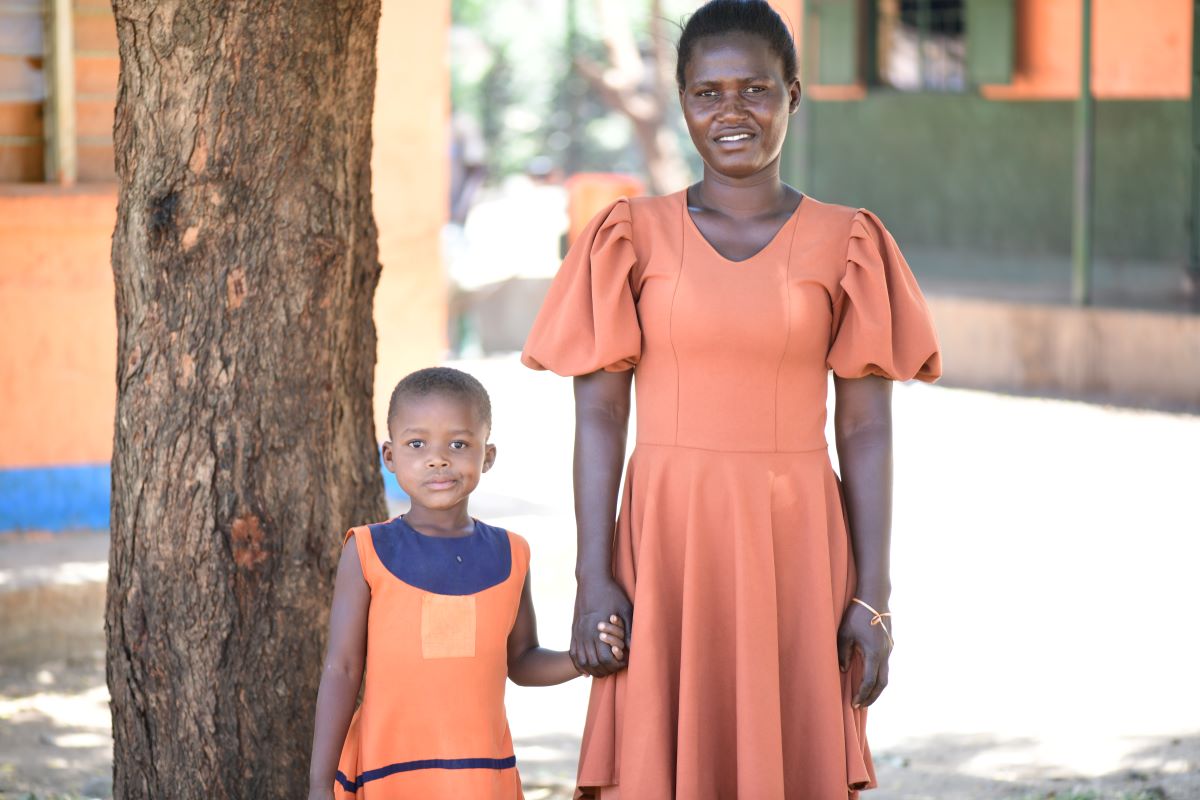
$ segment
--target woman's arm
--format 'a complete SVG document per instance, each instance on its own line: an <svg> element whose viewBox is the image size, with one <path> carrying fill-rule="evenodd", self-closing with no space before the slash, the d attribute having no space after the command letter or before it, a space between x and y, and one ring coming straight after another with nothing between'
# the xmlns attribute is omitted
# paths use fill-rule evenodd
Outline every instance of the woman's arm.
<svg viewBox="0 0 1200 800"><path fill-rule="evenodd" d="M577 590L570 656L579 670L595 677L610 675L624 666L613 657L610 647L602 646L595 634L599 625L615 615L622 621L627 637L632 635L632 606L629 599L612 577L611 556L621 474L623 466L630 405L631 371L613 372L600 371L574 379L576 422L574 462L574 488L578 543L576 575Z"/></svg>
<svg viewBox="0 0 1200 800"><path fill-rule="evenodd" d="M876 376L856 379L836 378L835 436L857 577L855 596L880 612L887 612L891 589L889 560L892 490L891 381ZM852 603L844 614L838 637L839 659L843 670L847 669L855 646L862 651L864 659L864 677L852 701L855 706L868 706L876 700L887 684L890 641L880 626L870 624L873 615L866 608Z"/></svg>
<svg viewBox="0 0 1200 800"><path fill-rule="evenodd" d="M336 579L330 619L330 637L318 693L310 771L310 800L331 798L337 765L361 686L365 659L370 589L363 576L356 547L351 539L343 548Z"/></svg>
<svg viewBox="0 0 1200 800"><path fill-rule="evenodd" d="M551 650L541 647L538 639L536 619L531 595L530 578L527 573L520 600L516 620L508 638L507 649L508 677L515 683L522 686L546 686L560 684L581 675L567 652ZM593 634L603 646L607 647L620 662L624 656L624 639L621 627L610 622L603 622Z"/></svg>

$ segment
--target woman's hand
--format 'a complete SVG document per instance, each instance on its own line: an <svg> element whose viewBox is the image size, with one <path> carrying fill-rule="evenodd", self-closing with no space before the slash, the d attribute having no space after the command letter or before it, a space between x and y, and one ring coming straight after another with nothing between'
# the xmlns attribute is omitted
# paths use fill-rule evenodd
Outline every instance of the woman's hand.
<svg viewBox="0 0 1200 800"><path fill-rule="evenodd" d="M626 630L626 643L631 637L633 608L626 594L611 577L592 577L578 581L572 637L569 653L574 664L581 672L594 677L604 677L615 673L625 667L625 662L614 655L612 647L597 636L597 631L602 630L601 625L607 625L611 617L617 616Z"/></svg>
<svg viewBox="0 0 1200 800"><path fill-rule="evenodd" d="M891 640L882 625L887 625L891 629L891 617L885 618L882 624L871 624L874 615L865 608L853 602L844 613L837 637L839 665L843 672L849 670L855 647L862 653L864 664L863 678L852 699L853 708L869 707L880 695L888 683L888 661L892 647Z"/></svg>
<svg viewBox="0 0 1200 800"><path fill-rule="evenodd" d="M334 800L334 795L332 787L328 787L323 789L319 788L310 788L308 795L308 800Z"/></svg>

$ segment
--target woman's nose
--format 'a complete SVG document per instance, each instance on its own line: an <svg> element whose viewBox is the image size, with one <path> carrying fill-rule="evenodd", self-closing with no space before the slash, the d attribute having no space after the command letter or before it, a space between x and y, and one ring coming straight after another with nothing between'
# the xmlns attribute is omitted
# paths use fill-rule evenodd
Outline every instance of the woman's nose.
<svg viewBox="0 0 1200 800"><path fill-rule="evenodd" d="M747 112L742 99L739 94L734 93L723 100L718 110L718 117L723 120L728 120L732 119L736 120L745 119Z"/></svg>

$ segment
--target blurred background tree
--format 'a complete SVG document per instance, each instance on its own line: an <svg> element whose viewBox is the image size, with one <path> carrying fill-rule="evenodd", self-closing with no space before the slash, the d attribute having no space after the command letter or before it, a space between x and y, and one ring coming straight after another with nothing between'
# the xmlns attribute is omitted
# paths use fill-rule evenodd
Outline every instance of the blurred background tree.
<svg viewBox="0 0 1200 800"><path fill-rule="evenodd" d="M452 0L452 105L455 114L472 118L486 144L485 160L489 183L524 172L536 158L568 175L588 171L620 171L643 178L652 192L680 189L701 166L687 143L674 85L674 44L682 18L696 5L686 0L524 0L501 4L477 0Z"/></svg>

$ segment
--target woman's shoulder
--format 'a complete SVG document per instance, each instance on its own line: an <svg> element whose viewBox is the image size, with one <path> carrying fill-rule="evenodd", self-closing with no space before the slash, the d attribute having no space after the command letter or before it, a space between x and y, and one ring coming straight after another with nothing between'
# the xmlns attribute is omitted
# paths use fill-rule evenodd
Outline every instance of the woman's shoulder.
<svg viewBox="0 0 1200 800"><path fill-rule="evenodd" d="M839 224L847 229L864 210L860 208L836 203L822 201L805 193L801 202L801 211L809 216L825 224Z"/></svg>

